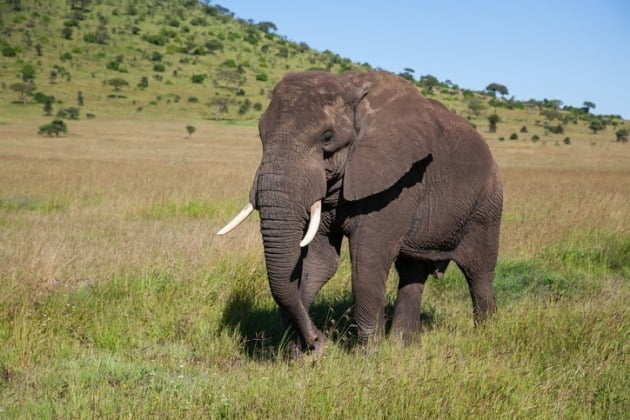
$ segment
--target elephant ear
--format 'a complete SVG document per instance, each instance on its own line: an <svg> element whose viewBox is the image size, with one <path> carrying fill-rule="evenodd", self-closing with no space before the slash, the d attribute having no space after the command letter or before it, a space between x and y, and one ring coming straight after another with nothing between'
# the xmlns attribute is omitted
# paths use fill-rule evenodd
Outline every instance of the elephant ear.
<svg viewBox="0 0 630 420"><path fill-rule="evenodd" d="M364 86L368 92L355 108L355 127L357 137L350 151L345 170L343 189L343 195L346 200L358 200L381 192L391 187L409 171L415 163L427 157L432 151L432 143L436 137L438 129L428 110L432 107L425 98L420 95L414 86L400 77L387 73L356 73L348 76Z"/></svg>

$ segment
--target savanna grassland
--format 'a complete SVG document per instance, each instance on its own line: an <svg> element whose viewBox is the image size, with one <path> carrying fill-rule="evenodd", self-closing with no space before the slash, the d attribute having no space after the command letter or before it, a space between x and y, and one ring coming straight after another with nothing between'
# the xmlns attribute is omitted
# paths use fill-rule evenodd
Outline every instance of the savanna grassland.
<svg viewBox="0 0 630 420"><path fill-rule="evenodd" d="M630 266L630 149L624 144L607 141L595 146L585 142L562 146L488 140L502 170L505 187L505 208L496 286L499 313L482 328L473 329L470 300L464 278L451 266L443 280L429 280L423 303L424 330L418 342L406 349L388 340L367 349L353 347L349 263L345 254L339 272L323 290L314 307L316 321L335 339L324 358L314 365L286 361L281 356L283 335L266 280L257 220L250 220L228 237L216 237L215 232L244 204L261 151L255 126L199 121L198 130L188 139L181 121L112 120L76 121L69 135L50 138L35 135L36 122L23 120L0 125L0 416L5 417L299 417L549 417L623 417L628 409L628 310ZM397 279L392 273L388 295L392 303Z"/></svg>
<svg viewBox="0 0 630 420"><path fill-rule="evenodd" d="M518 101L489 91L473 92L451 82L405 74L419 89L469 120L487 140L501 168L506 196L495 288L499 313L475 330L466 282L454 265L442 280L429 279L423 301L423 331L417 342L406 348L388 340L364 349L354 345L349 260L344 250L339 271L320 294L313 307L315 321L334 340L317 364L287 361L283 356L284 335L267 283L257 219L253 217L225 238L214 234L244 206L260 155L256 123L274 85L289 70L319 69L338 73L372 67L288 41L268 24L235 19L228 10L191 1L13 0L0 4L0 418L148 418L462 418L624 418L630 410L629 348L630 254L630 147L626 142L629 123L616 116L598 116L588 109L562 106L559 100ZM39 128L55 119L63 120L68 131L57 136L37 135ZM393 272L388 284L389 309L394 300L397 278ZM490 132L490 116L499 115L496 131ZM128 82L115 89L113 78Z"/></svg>

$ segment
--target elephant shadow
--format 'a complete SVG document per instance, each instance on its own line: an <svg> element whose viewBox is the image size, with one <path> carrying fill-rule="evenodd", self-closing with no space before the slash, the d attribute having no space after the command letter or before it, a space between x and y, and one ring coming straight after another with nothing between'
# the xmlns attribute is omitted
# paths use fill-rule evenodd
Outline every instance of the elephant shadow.
<svg viewBox="0 0 630 420"><path fill-rule="evenodd" d="M261 305L254 291L233 290L226 303L220 323L220 331L226 331L234 336L242 345L242 352L251 359L262 361L275 360L286 355L287 344L295 332L292 328L284 328L282 320L278 309L269 305ZM323 297L316 299L310 310L313 321L340 349L350 352L358 345L357 328L352 316L352 312L354 303L352 295L349 291L333 298ZM422 330L429 330L435 327L436 322L433 310L428 312L422 311L421 316ZM393 305L390 301L385 307L386 331L389 331L393 309Z"/></svg>

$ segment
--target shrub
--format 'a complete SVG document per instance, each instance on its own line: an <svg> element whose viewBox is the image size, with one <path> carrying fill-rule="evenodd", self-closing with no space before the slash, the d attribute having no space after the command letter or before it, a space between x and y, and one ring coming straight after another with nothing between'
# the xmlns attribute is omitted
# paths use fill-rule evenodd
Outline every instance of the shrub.
<svg viewBox="0 0 630 420"><path fill-rule="evenodd" d="M236 68L237 66L235 60L231 59L226 59L222 64L222 66L230 68Z"/></svg>
<svg viewBox="0 0 630 420"><path fill-rule="evenodd" d="M209 52L213 52L219 50L223 50L223 45L220 41L215 39L216 40L210 40L206 42L205 42L204 46Z"/></svg>
<svg viewBox="0 0 630 420"><path fill-rule="evenodd" d="M51 135L59 136L60 133L67 133L67 127L65 123L59 119L55 119L51 123L40 126L37 134L42 135L53 136Z"/></svg>
<svg viewBox="0 0 630 420"><path fill-rule="evenodd" d="M55 99L55 97L51 95L47 95L41 92L36 92L33 97L33 98L37 103L42 104L50 103L54 103Z"/></svg>
<svg viewBox="0 0 630 420"><path fill-rule="evenodd" d="M619 142L626 143L628 142L629 130L626 128L622 128L618 130L617 130L615 134L616 134L616 141Z"/></svg>
<svg viewBox="0 0 630 420"><path fill-rule="evenodd" d="M197 97L192 96L187 99L188 103L198 103L199 101Z"/></svg>
<svg viewBox="0 0 630 420"><path fill-rule="evenodd" d="M165 67L164 64L160 63L155 63L153 67L153 71L158 72L163 72L165 71Z"/></svg>
<svg viewBox="0 0 630 420"><path fill-rule="evenodd" d="M143 89L147 88L149 84L148 83L148 79L146 76L142 76L141 80L138 84L137 87L141 89Z"/></svg>
<svg viewBox="0 0 630 420"><path fill-rule="evenodd" d="M531 141L534 142L538 142L540 139L541 138L537 135L535 134L531 137Z"/></svg>
<svg viewBox="0 0 630 420"><path fill-rule="evenodd" d="M265 73L260 73L256 74L256 80L259 81L265 82L268 81L268 75Z"/></svg>
<svg viewBox="0 0 630 420"><path fill-rule="evenodd" d="M193 74L191 78L192 83L198 84L202 84L205 80L207 76L206 74Z"/></svg>
<svg viewBox="0 0 630 420"><path fill-rule="evenodd" d="M78 120L80 111L78 108L74 107L70 107L59 110L57 114L57 118L69 119L74 120Z"/></svg>
<svg viewBox="0 0 630 420"><path fill-rule="evenodd" d="M66 27L63 28L61 32L63 38L67 40L71 40L72 39L73 31L71 27L66 26Z"/></svg>
<svg viewBox="0 0 630 420"><path fill-rule="evenodd" d="M17 54L17 50L12 47L9 45L3 45L2 48L2 55L6 57L15 57Z"/></svg>
<svg viewBox="0 0 630 420"><path fill-rule="evenodd" d="M160 61L163 59L163 55L159 52L157 51L153 51L151 55L151 61Z"/></svg>
<svg viewBox="0 0 630 420"><path fill-rule="evenodd" d="M513 132L510 136L509 139L512 140L517 140L518 138L518 137L517 133Z"/></svg>
<svg viewBox="0 0 630 420"><path fill-rule="evenodd" d="M89 112L87 113L86 114L86 118L89 119L93 119L97 116L94 114Z"/></svg>
<svg viewBox="0 0 630 420"><path fill-rule="evenodd" d="M570 137L566 137L563 139L563 143L566 145L570 145L571 144L571 140Z"/></svg>
<svg viewBox="0 0 630 420"><path fill-rule="evenodd" d="M67 61L72 60L73 57L71 53L69 52L64 52L60 57L61 61Z"/></svg>
<svg viewBox="0 0 630 420"><path fill-rule="evenodd" d="M96 34L94 33L86 33L83 38L84 42L89 43L96 43Z"/></svg>
<svg viewBox="0 0 630 420"><path fill-rule="evenodd" d="M262 104L258 102L253 105L253 109L256 111L262 111Z"/></svg>
<svg viewBox="0 0 630 420"><path fill-rule="evenodd" d="M526 126L523 126L520 130L521 133L527 133L528 131Z"/></svg>
<svg viewBox="0 0 630 420"><path fill-rule="evenodd" d="M249 99L245 99L240 105L238 110L238 114L240 115L244 115L245 114L249 111L251 107L251 103Z"/></svg>
<svg viewBox="0 0 630 420"><path fill-rule="evenodd" d="M562 124L559 124L555 126L551 125L546 125L543 127L551 133L556 134L563 134L564 132L564 128Z"/></svg>

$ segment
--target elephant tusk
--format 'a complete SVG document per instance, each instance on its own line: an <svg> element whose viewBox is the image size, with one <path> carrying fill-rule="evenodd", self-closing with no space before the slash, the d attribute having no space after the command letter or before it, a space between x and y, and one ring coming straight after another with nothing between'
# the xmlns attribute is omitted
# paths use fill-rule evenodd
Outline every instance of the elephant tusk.
<svg viewBox="0 0 630 420"><path fill-rule="evenodd" d="M253 212L254 208L252 204L248 203L242 211L231 221L227 225L217 232L218 235L224 235L228 233L238 226L241 223Z"/></svg>
<svg viewBox="0 0 630 420"><path fill-rule="evenodd" d="M310 219L308 228L306 233L304 237L300 243L300 247L304 247L308 245L314 238L318 230L321 218L321 200L317 200L311 207L310 212Z"/></svg>

